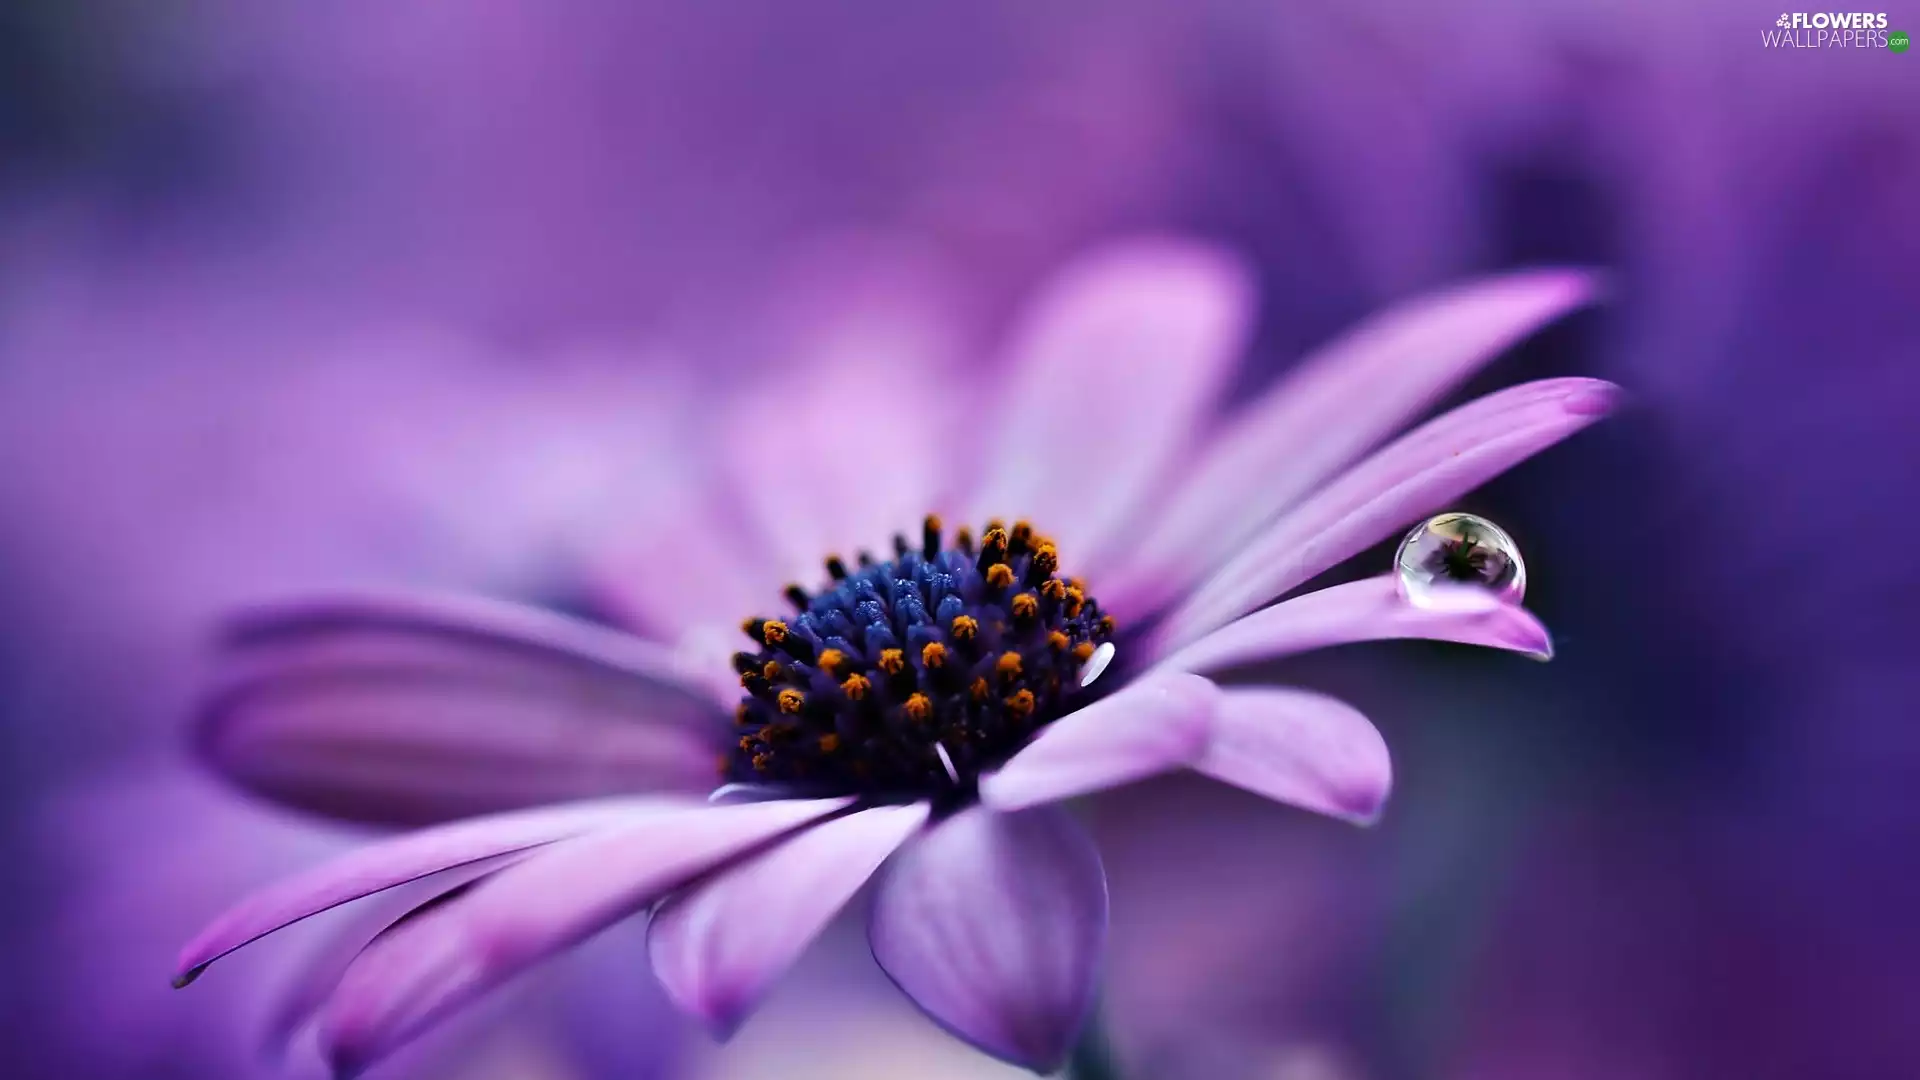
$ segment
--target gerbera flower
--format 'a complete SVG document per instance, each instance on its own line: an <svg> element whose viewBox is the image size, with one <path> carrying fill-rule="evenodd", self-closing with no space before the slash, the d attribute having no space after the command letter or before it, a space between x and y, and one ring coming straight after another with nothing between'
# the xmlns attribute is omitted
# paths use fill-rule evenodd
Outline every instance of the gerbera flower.
<svg viewBox="0 0 1920 1080"><path fill-rule="evenodd" d="M1378 815L1391 782L1386 748L1366 718L1344 703L1305 690L1217 685L1206 672L1337 643L1418 636L1550 655L1548 633L1518 606L1425 610L1402 602L1391 576L1371 577L1261 607L1604 415L1616 392L1585 378L1532 382L1468 403L1363 456L1508 343L1592 295L1578 272L1532 271L1477 283L1395 309L1333 345L1253 402L1217 421L1214 402L1250 324L1251 283L1230 257L1178 240L1142 240L1093 254L1063 272L1026 315L1001 373L964 381L909 367L807 372L798 387L763 385L720 430L716 470L737 484L695 485L648 541L631 596L672 645L544 612L481 600L345 593L275 605L236 617L225 638L227 674L208 701L201 734L208 756L241 783L297 805L425 820L516 806L379 843L241 901L183 950L181 984L233 949L317 911L458 866L471 878L397 921L348 964L318 1015L335 1067L356 1070L524 970L621 920L650 912L651 965L672 999L723 1034L733 1029L834 914L878 874L868 935L879 965L934 1021L992 1055L1042 1071L1060 1065L1089 1013L1102 951L1108 904L1100 854L1059 801L1185 767L1281 801L1364 824ZM731 661L710 656L703 634L723 618L745 630ZM930 513L890 537L912 505L966 510L957 529ZM777 584L806 548L825 561L814 579ZM758 609L738 597L764 580Z"/></svg>

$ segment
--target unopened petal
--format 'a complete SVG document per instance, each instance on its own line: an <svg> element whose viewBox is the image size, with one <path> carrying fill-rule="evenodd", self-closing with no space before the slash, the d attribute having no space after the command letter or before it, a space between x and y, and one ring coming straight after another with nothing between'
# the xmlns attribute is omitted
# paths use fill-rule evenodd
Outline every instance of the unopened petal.
<svg viewBox="0 0 1920 1080"><path fill-rule="evenodd" d="M199 739L203 754L230 779L283 803L345 819L414 825L573 799L642 791L693 791L711 778L711 747L704 732L721 710L704 689L683 677L669 652L640 639L536 609L483 600L399 594L350 593L277 604L244 614L231 625L220 654L221 676L200 712Z"/></svg>

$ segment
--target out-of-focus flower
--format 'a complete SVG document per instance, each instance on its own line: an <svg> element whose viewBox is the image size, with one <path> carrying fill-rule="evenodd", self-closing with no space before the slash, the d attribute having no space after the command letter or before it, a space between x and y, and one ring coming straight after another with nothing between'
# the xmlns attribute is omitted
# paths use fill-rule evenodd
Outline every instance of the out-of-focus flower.
<svg viewBox="0 0 1920 1080"><path fill-rule="evenodd" d="M330 1058L359 1069L530 966L655 903L649 953L670 997L721 1032L731 1031L839 908L886 862L868 932L876 959L913 1001L951 1031L997 1057L1044 1070L1062 1062L1089 1010L1106 926L1106 883L1097 849L1055 802L1183 766L1277 800L1364 824L1376 816L1390 783L1384 742L1357 710L1304 690L1219 686L1198 673L1351 641L1425 637L1549 655L1546 631L1523 610L1494 603L1454 610L1408 606L1390 577L1362 579L1257 609L1609 412L1613 387L1588 379L1548 379L1485 396L1374 449L1500 349L1591 295L1584 275L1540 271L1490 279L1395 309L1332 346L1202 437L1251 317L1247 274L1216 251L1163 239L1120 245L1079 260L1051 284L1020 326L996 394L978 394L943 371L868 359L770 384L722 415L711 452L682 462L690 486L671 525L638 536L621 589L644 623L679 643L669 647L536 610L475 600L347 594L259 609L234 621L202 731L205 752L239 784L297 806L361 818L424 823L495 810L367 848L249 897L183 950L182 981L255 938L321 910L458 866L490 871L382 931L347 967L319 1016ZM853 564L829 556L824 589L784 588L797 614L745 624L756 649L719 662L712 635L802 576L822 551L859 552ZM888 532L932 505L1034 518L949 534L933 515L912 535ZM735 805L711 806L678 794L712 786L716 753Z"/></svg>

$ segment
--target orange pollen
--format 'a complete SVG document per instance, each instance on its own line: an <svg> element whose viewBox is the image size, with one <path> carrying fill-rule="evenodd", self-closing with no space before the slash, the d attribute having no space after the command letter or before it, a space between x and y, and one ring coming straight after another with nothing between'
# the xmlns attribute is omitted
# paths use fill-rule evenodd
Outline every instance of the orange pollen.
<svg viewBox="0 0 1920 1080"><path fill-rule="evenodd" d="M736 724L744 725L751 721L751 710L748 702L743 701L736 705L734 712L734 717Z"/></svg>
<svg viewBox="0 0 1920 1080"><path fill-rule="evenodd" d="M1090 642L1083 642L1073 647L1072 655L1075 659L1083 663L1092 657L1096 647Z"/></svg>
<svg viewBox="0 0 1920 1080"><path fill-rule="evenodd" d="M1012 568L1005 563L996 563L990 567L986 575L986 580L989 585L997 589L1005 589L1012 585L1014 578Z"/></svg>
<svg viewBox="0 0 1920 1080"><path fill-rule="evenodd" d="M857 673L850 676L840 684L843 691L850 700L857 701L863 700L870 688L870 682L865 676Z"/></svg>
<svg viewBox="0 0 1920 1080"><path fill-rule="evenodd" d="M1035 570L1043 574L1050 575L1058 568L1059 562L1057 549L1050 545L1039 547L1033 558L1032 564Z"/></svg>
<svg viewBox="0 0 1920 1080"><path fill-rule="evenodd" d="M1038 599L1033 593L1023 592L1012 598L1011 609L1014 616L1021 619L1030 619L1037 615L1039 606Z"/></svg>
<svg viewBox="0 0 1920 1080"><path fill-rule="evenodd" d="M1019 654L1013 651L1006 651L996 660L996 671L1004 679L1010 679L1019 676L1023 670L1022 660Z"/></svg>
<svg viewBox="0 0 1920 1080"><path fill-rule="evenodd" d="M1029 689L1021 689L1011 696L1005 699L1004 703L1010 715L1017 719L1023 720L1031 716L1035 709L1036 703L1035 695Z"/></svg>
<svg viewBox="0 0 1920 1080"><path fill-rule="evenodd" d="M1066 594L1066 584L1057 578L1049 578L1040 585L1042 595L1049 600L1057 602L1063 599Z"/></svg>
<svg viewBox="0 0 1920 1080"><path fill-rule="evenodd" d="M990 695L991 689L987 680L983 676L974 680L969 688L972 699L978 702L985 701Z"/></svg>
<svg viewBox="0 0 1920 1080"><path fill-rule="evenodd" d="M818 747L822 753L832 754L838 750L841 741L839 735L835 733L826 733L818 737Z"/></svg>
<svg viewBox="0 0 1920 1080"><path fill-rule="evenodd" d="M1114 632L1116 624L1112 616L1103 616L1100 620L1098 625L1101 632L1106 635L1110 635Z"/></svg>
<svg viewBox="0 0 1920 1080"><path fill-rule="evenodd" d="M941 642L930 642L922 649L922 659L925 666L929 668L939 668L944 665L946 658L946 648Z"/></svg>
<svg viewBox="0 0 1920 1080"><path fill-rule="evenodd" d="M932 703L925 694L915 693L908 697L903 707L903 711L908 718L917 721L923 721L931 715Z"/></svg>
<svg viewBox="0 0 1920 1080"><path fill-rule="evenodd" d="M1067 650L1070 644L1070 638L1065 632L1055 630L1048 635L1048 643L1051 650L1055 652L1063 652Z"/></svg>
<svg viewBox="0 0 1920 1080"><path fill-rule="evenodd" d="M783 667L776 661L767 661L762 670L763 677L770 682L780 680L785 674Z"/></svg>
<svg viewBox="0 0 1920 1080"><path fill-rule="evenodd" d="M800 712L805 700L802 692L794 689L781 690L778 696L778 705L781 712L788 715L794 715Z"/></svg>
<svg viewBox="0 0 1920 1080"><path fill-rule="evenodd" d="M752 759L752 764L755 770L762 773L766 772L770 769L772 761L772 755L767 753L758 753Z"/></svg>
<svg viewBox="0 0 1920 1080"><path fill-rule="evenodd" d="M764 625L763 631L767 643L777 645L785 640L789 629L786 624L778 620L768 620Z"/></svg>
<svg viewBox="0 0 1920 1080"><path fill-rule="evenodd" d="M883 649L876 664L882 671L889 675L899 674L905 667L905 660L903 651L897 648Z"/></svg>
<svg viewBox="0 0 1920 1080"><path fill-rule="evenodd" d="M953 619L950 628L955 639L962 641L968 641L974 638L978 629L978 623L972 616L960 615Z"/></svg>
<svg viewBox="0 0 1920 1080"><path fill-rule="evenodd" d="M828 648L820 652L817 659L817 664L820 669L831 675L837 675L839 667L845 663L846 655L838 649Z"/></svg>

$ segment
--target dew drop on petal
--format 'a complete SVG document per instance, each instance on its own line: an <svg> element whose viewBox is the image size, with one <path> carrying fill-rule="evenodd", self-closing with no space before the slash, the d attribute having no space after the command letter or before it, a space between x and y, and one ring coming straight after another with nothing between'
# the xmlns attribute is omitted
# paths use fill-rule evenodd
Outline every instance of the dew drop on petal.
<svg viewBox="0 0 1920 1080"><path fill-rule="evenodd" d="M1465 513L1446 513L1427 519L1408 533L1395 552L1395 568L1401 592L1411 604L1431 609L1464 610L1498 604L1515 604L1525 596L1526 569L1517 545L1505 531L1488 519Z"/></svg>

